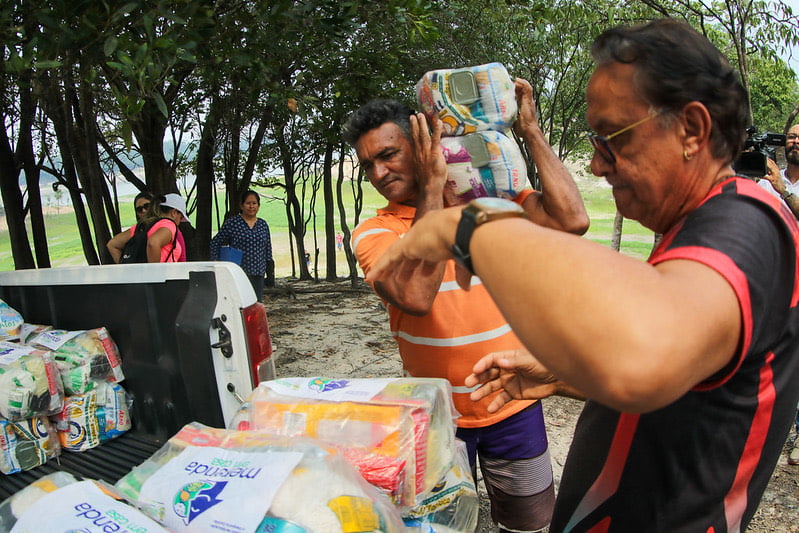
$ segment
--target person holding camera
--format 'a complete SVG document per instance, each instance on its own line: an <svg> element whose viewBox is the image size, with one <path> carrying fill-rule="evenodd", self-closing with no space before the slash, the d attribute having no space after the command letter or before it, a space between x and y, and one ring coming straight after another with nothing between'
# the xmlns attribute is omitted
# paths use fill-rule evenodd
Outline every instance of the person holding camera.
<svg viewBox="0 0 799 533"><path fill-rule="evenodd" d="M736 176L731 163L741 152L747 120L747 93L737 73L714 45L687 23L669 18L638 26L612 28L599 35L591 47L596 66L586 89L587 124L597 132L588 137L594 149L590 169L609 183L619 212L663 236L647 261L640 261L595 242L548 229L514 214L513 205L456 207L428 213L378 259L366 279L373 283L403 279L420 266L456 258L460 283L477 274L529 353L483 357L465 383L476 401L491 395L490 412L514 399L539 397L548 381L557 378L580 390L587 398L563 471L550 530L627 532L744 531L754 514L781 453L799 402L799 225L783 204L749 179Z"/></svg>
<svg viewBox="0 0 799 533"><path fill-rule="evenodd" d="M474 278L468 291L455 284L455 263L448 260L420 268L405 279L374 283L374 290L387 304L391 330L397 341L404 371L410 376L446 378L452 384L453 404L460 414L456 436L465 442L473 473L478 458L491 505L491 514L501 531L535 532L548 526L554 502L554 484L541 403L528 400L511 402L496 412L487 412L489 401L471 402L464 381L476 361L491 351L524 349L478 278ZM372 185L389 203L353 231L353 250L365 274L388 247L399 240L413 225L444 208L447 166L439 143L443 124L434 117L431 136L425 116L394 100L373 100L353 113L343 131L345 140L355 148L360 163ZM537 122L530 83L517 79L515 83L519 114L516 129L527 144L541 175L542 191L525 190L511 203L541 225L582 235L588 228L589 220L575 182L547 142Z"/></svg>
<svg viewBox="0 0 799 533"><path fill-rule="evenodd" d="M781 171L774 160L767 158L768 173L757 183L773 195L780 197L788 206L797 218L799 218L799 123L790 128L786 136L785 155L787 165L785 170ZM797 449L796 463L790 464L799 464L799 449Z"/></svg>

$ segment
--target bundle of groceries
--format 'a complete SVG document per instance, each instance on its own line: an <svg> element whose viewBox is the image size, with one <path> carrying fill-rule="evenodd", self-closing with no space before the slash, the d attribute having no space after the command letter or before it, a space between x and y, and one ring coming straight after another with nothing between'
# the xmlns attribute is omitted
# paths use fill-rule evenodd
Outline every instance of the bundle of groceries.
<svg viewBox="0 0 799 533"><path fill-rule="evenodd" d="M518 108L515 96L514 82L503 65L498 62L471 67L428 71L417 83L415 88L419 107L428 117L436 116L443 124L442 148L448 168L448 188L455 194L446 196L456 203L466 203L474 198L487 196L513 199L527 187L527 166L521 151L509 130L515 121Z"/></svg>
<svg viewBox="0 0 799 533"><path fill-rule="evenodd" d="M124 379L118 349L105 328L75 331L58 330L49 326L26 323L20 314L0 299L0 396L0 473L9 474L37 467L63 451L85 451L130 430L129 399L119 382Z"/></svg>
<svg viewBox="0 0 799 533"><path fill-rule="evenodd" d="M58 524L58 531L135 531L151 533L167 533L166 529L134 507L123 502L122 498L114 488L102 482L90 480L80 481L67 472L56 472L47 475L32 483L0 504L0 531L20 533L37 533L54 530L53 524Z"/></svg>
<svg viewBox="0 0 799 533"><path fill-rule="evenodd" d="M335 449L307 439L281 437L258 431L241 431L211 428L198 423L192 423L185 426L149 459L118 481L115 487L126 499L173 532L196 531L288 532L299 533L398 532L406 530L399 513L386 496L365 481Z"/></svg>
<svg viewBox="0 0 799 533"><path fill-rule="evenodd" d="M367 481L390 497L409 526L418 527L425 531L472 531L477 521L477 495L463 444L455 439L455 412L451 402L451 393L448 381L436 378L368 379L333 379L316 377L279 379L260 383L233 419L231 428L264 431L287 437L310 437L336 449Z"/></svg>

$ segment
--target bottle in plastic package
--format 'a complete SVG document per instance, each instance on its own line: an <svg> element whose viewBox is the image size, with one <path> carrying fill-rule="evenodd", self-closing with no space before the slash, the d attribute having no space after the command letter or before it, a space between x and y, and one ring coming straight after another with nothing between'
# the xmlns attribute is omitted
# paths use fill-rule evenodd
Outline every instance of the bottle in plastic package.
<svg viewBox="0 0 799 533"><path fill-rule="evenodd" d="M516 142L502 133L494 131L482 131L463 136L441 138L441 146L447 165L447 186L461 204L479 197L499 197L512 200L528 186L526 163Z"/></svg>
<svg viewBox="0 0 799 533"><path fill-rule="evenodd" d="M443 124L444 136L458 136L484 130L506 131L513 123L518 110L515 94L515 85L502 63L490 63L473 67L435 70L427 72L417 83L415 87L418 102L421 110L428 115L437 115Z"/></svg>

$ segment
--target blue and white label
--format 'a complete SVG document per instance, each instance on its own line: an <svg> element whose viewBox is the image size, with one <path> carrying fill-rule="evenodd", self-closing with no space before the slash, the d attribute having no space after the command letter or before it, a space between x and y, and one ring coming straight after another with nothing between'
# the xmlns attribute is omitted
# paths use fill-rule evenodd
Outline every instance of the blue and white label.
<svg viewBox="0 0 799 533"><path fill-rule="evenodd" d="M313 399L320 399L333 402L356 401L369 401L379 393L396 378L380 379L335 379L316 377L314 378L284 378L265 382L261 384L279 394L294 397Z"/></svg>

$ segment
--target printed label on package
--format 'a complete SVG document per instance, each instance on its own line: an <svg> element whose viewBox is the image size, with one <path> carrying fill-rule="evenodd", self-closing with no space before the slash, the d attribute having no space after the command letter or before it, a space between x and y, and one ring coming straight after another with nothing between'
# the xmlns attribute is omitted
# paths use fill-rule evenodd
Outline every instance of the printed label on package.
<svg viewBox="0 0 799 533"><path fill-rule="evenodd" d="M288 396L312 399L321 399L334 402L355 401L368 401L378 394L390 383L397 380L393 378L383 379L332 379L316 377L314 378L283 378L262 383L276 393Z"/></svg>
<svg viewBox="0 0 799 533"><path fill-rule="evenodd" d="M51 330L43 331L30 342L32 344L37 344L45 347L51 350L56 350L61 347L64 343L85 332L84 330L72 331L53 329Z"/></svg>
<svg viewBox="0 0 799 533"><path fill-rule="evenodd" d="M143 484L139 500L160 509L162 523L174 532L197 531L251 532L256 530L270 506L278 490L302 458L302 453L288 451L244 452L212 447L193 447L186 449L167 463Z"/></svg>
<svg viewBox="0 0 799 533"><path fill-rule="evenodd" d="M36 353L41 353L40 351L28 346L24 346L14 343L4 341L0 341L0 365L8 365L13 363L21 357L25 355L30 355Z"/></svg>
<svg viewBox="0 0 799 533"><path fill-rule="evenodd" d="M83 481L69 485L43 496L30 506L11 529L11 533L39 533L45 531L76 531L90 533L118 532L123 533L168 533L165 529L136 509L117 501L105 494L92 481Z"/></svg>

